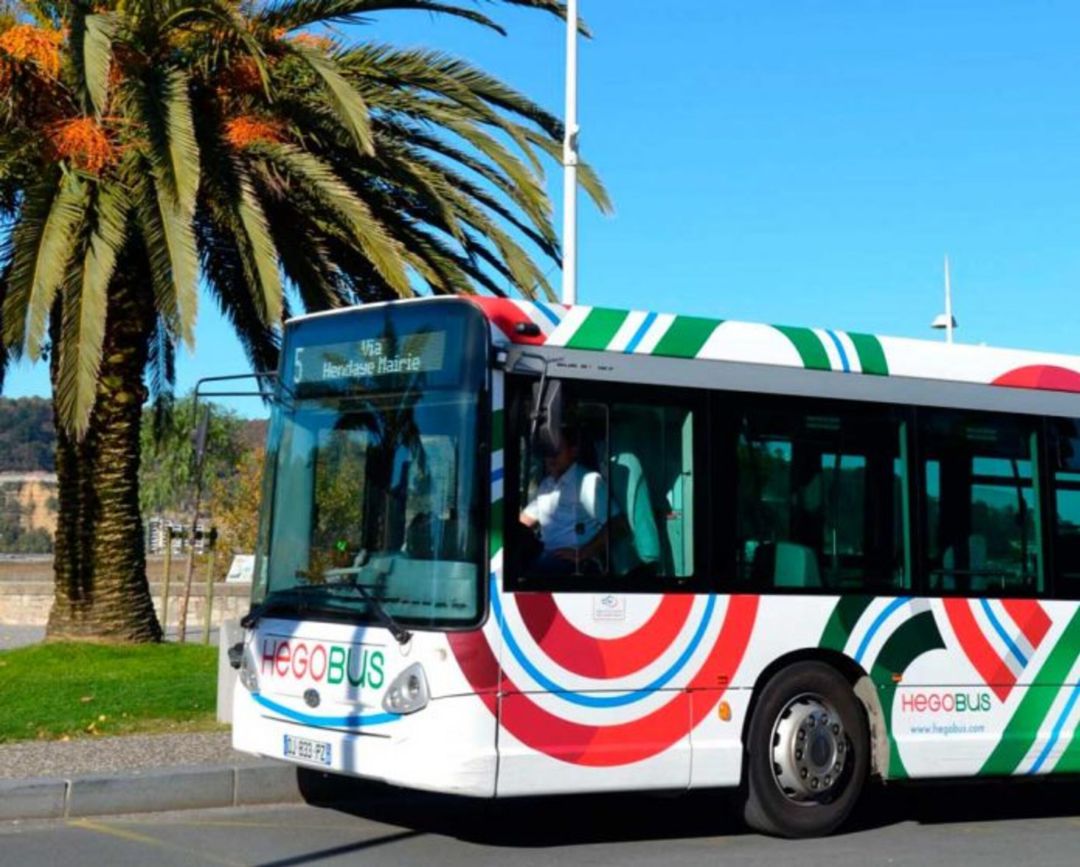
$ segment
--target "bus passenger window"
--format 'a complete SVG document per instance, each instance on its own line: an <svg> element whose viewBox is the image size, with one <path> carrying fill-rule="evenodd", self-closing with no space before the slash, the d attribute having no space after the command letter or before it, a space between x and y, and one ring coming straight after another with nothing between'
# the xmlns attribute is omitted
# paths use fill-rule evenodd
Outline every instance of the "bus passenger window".
<svg viewBox="0 0 1080 867"><path fill-rule="evenodd" d="M737 447L736 544L736 573L740 581L766 588L780 588L888 592L910 587L905 540L910 536L903 504L904 464L901 460L903 425L886 410L816 408L806 413L774 409L763 401L740 416Z"/></svg>
<svg viewBox="0 0 1080 867"><path fill-rule="evenodd" d="M1056 419L1050 421L1051 444L1050 460L1053 473L1054 539L1054 558L1056 577L1056 586L1061 595L1072 598L1080 598L1080 421Z"/></svg>
<svg viewBox="0 0 1080 867"><path fill-rule="evenodd" d="M694 535L693 413L688 409L657 402L624 402L575 383L563 383L563 423L559 446L544 454L540 443L527 443L529 401L519 401L519 521L529 532L515 532L518 557L525 579L553 576L578 576L582 580L568 582L564 589L585 591L597 588L597 578L618 578L617 589L645 591L670 587L670 582L655 586L652 579L684 578L694 574Z"/></svg>
<svg viewBox="0 0 1080 867"><path fill-rule="evenodd" d="M1035 595L1044 589L1038 530L1037 449L1034 424L1025 420L943 411L920 412L920 448L923 458L923 505L926 570L931 591L947 593Z"/></svg>

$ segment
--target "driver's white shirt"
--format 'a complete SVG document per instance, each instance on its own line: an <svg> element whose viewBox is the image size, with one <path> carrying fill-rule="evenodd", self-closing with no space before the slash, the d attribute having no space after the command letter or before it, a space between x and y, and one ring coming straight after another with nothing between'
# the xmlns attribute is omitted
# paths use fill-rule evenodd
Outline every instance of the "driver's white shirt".
<svg viewBox="0 0 1080 867"><path fill-rule="evenodd" d="M541 481L535 498L523 510L525 515L538 522L544 551L549 552L564 548L577 548L592 540L608 521L608 489L601 473L587 470L575 461L557 480L548 475Z"/></svg>

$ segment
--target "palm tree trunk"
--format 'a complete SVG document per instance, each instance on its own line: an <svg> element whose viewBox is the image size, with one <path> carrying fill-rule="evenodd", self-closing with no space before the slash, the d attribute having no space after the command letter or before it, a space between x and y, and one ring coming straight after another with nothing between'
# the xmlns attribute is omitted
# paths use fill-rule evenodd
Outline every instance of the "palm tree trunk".
<svg viewBox="0 0 1080 867"><path fill-rule="evenodd" d="M139 506L138 472L140 460L139 437L145 391L143 377L154 319L153 309L127 279L114 280L110 295L103 354L96 401L86 436L79 442L57 422L58 525L56 539L54 602L47 627L47 639L119 642L150 642L162 639L146 576L144 536ZM51 366L55 392L57 368L55 357ZM53 347L59 345L54 333Z"/></svg>

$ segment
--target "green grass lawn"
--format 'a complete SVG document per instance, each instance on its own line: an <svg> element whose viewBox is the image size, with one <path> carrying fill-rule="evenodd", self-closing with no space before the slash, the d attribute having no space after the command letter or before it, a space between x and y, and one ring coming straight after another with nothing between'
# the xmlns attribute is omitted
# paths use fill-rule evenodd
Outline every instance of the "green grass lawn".
<svg viewBox="0 0 1080 867"><path fill-rule="evenodd" d="M67 643L38 645L0 652L0 743L34 739L55 739L146 732L208 730L218 728L215 716L217 669L217 649L209 646L172 644L129 646L109 646Z"/></svg>

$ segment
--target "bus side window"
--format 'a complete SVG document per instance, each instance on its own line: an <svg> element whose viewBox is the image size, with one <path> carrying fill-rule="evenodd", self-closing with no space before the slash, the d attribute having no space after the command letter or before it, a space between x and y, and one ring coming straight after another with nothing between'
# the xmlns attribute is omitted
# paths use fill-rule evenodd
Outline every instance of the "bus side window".
<svg viewBox="0 0 1080 867"><path fill-rule="evenodd" d="M889 409L854 408L836 403L803 404L796 400L758 399L740 414L736 466L736 573L738 580L764 588L867 592L887 592L910 588L910 571L906 565L907 518L903 507L904 465L901 459L903 426Z"/></svg>
<svg viewBox="0 0 1080 867"><path fill-rule="evenodd" d="M625 519L625 532L612 539L612 574L683 578L694 574L693 543L693 448L694 438L693 413L682 407L647 404L614 403L611 407L611 429L609 449L609 482L612 497Z"/></svg>
<svg viewBox="0 0 1080 867"><path fill-rule="evenodd" d="M529 534L515 529L516 556L525 582L533 580L567 591L594 592L598 587L631 592L651 592L672 589L674 579L691 578L695 572L694 544L694 411L656 394L657 400L641 400L641 389L611 390L564 382L563 439L572 445L572 456L555 461L527 442L528 401L519 401L517 414L518 496L521 523L532 526ZM564 484L563 471L575 480ZM633 394L633 403L621 398Z"/></svg>
<svg viewBox="0 0 1080 867"><path fill-rule="evenodd" d="M925 539L925 565L931 591L947 593L1036 595L1045 589L1039 538L1039 511L1036 458L1038 453L1035 426L1029 421L1008 417L944 411L920 411L919 437L923 463Z"/></svg>
<svg viewBox="0 0 1080 867"><path fill-rule="evenodd" d="M1080 421L1059 419L1053 419L1050 423L1051 440L1050 459L1053 484L1053 524L1056 585L1059 594L1068 598L1080 598Z"/></svg>

